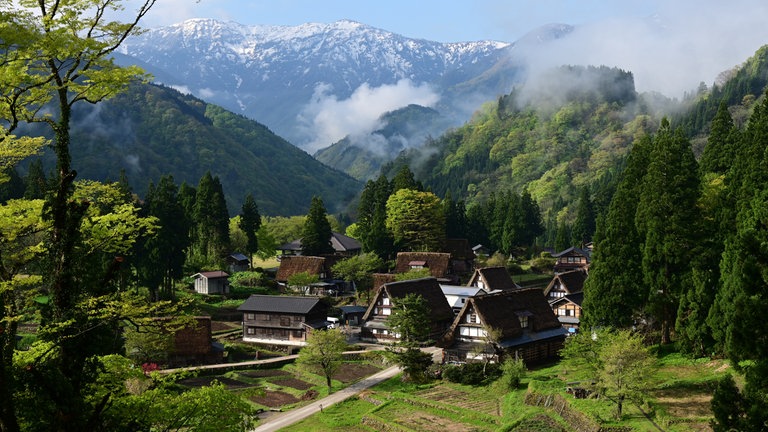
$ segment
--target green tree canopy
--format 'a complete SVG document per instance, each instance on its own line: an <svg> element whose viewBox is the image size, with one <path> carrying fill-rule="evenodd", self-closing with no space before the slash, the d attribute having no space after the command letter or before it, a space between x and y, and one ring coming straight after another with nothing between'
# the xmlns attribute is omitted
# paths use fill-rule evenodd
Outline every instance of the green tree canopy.
<svg viewBox="0 0 768 432"><path fill-rule="evenodd" d="M341 366L343 362L343 351L347 348L346 336L338 329L330 329L328 330L314 330L308 334L306 345L300 350L297 362L311 370L319 370L326 379L326 384L330 393L332 389L332 378Z"/></svg>
<svg viewBox="0 0 768 432"><path fill-rule="evenodd" d="M397 244L406 250L415 251L436 251L442 249L445 238L445 218L440 199L432 193L415 191L411 189L401 189L390 196L386 204L387 212L386 226L393 236Z"/></svg>

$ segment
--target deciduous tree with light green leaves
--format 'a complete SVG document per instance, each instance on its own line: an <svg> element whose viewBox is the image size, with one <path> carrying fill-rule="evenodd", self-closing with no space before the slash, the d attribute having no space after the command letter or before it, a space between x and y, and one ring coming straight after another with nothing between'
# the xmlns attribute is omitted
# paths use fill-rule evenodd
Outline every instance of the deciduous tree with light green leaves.
<svg viewBox="0 0 768 432"><path fill-rule="evenodd" d="M627 401L642 403L646 394L651 388L650 378L656 366L656 362L644 344L640 335L636 335L627 330L605 330L590 332L583 332L568 338L564 348L561 352L565 366L572 370L581 370L584 381L593 383L586 385L617 405L616 418L621 420L623 413L623 407Z"/></svg>
<svg viewBox="0 0 768 432"><path fill-rule="evenodd" d="M404 250L415 251L437 251L442 248L445 240L445 217L440 199L435 195L429 192L421 192L410 189L400 189L388 198L386 206L387 210L386 228L392 233L396 243Z"/></svg>
<svg viewBox="0 0 768 432"><path fill-rule="evenodd" d="M341 366L343 362L343 353L347 346L346 337L339 329L330 329L328 330L314 330L308 334L306 345L300 349L297 361L301 365L315 371L319 370L325 378L329 393L332 391L332 378Z"/></svg>

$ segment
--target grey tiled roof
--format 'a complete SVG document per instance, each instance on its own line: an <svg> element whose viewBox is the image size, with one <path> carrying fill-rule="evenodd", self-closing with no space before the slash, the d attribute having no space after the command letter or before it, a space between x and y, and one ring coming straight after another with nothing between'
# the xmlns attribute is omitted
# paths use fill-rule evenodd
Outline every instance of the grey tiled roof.
<svg viewBox="0 0 768 432"><path fill-rule="evenodd" d="M238 311L259 312L279 312L286 313L305 314L311 311L314 307L320 303L320 299L315 297L283 296L257 295L251 295L242 305L238 307Z"/></svg>

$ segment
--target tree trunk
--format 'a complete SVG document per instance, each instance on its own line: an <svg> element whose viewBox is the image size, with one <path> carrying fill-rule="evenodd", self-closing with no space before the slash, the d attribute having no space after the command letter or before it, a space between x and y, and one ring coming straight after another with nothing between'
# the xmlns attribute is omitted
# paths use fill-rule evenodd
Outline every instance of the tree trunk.
<svg viewBox="0 0 768 432"><path fill-rule="evenodd" d="M621 420L622 419L623 405L624 397L625 396L621 395L618 397L617 408L617 420Z"/></svg>

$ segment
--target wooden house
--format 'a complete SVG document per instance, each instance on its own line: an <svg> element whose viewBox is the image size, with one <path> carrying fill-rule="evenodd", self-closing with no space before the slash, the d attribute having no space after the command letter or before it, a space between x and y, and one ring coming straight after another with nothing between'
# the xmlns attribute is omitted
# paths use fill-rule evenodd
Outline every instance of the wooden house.
<svg viewBox="0 0 768 432"><path fill-rule="evenodd" d="M228 294L230 291L229 281L228 280L229 274L223 271L213 271L211 272L202 272L192 275L194 282L194 287L196 292L202 294Z"/></svg>
<svg viewBox="0 0 768 432"><path fill-rule="evenodd" d="M580 323L580 319L582 312L583 292L577 292L579 293L569 294L551 301L550 302L553 311L565 329L570 333L575 333L578 331Z"/></svg>
<svg viewBox="0 0 768 432"><path fill-rule="evenodd" d="M496 267L487 267L476 269L469 281L468 286L481 288L487 292L500 291L506 291L520 289L520 286L514 283L511 276L506 268L502 266L498 266Z"/></svg>
<svg viewBox="0 0 768 432"><path fill-rule="evenodd" d="M361 340L374 343L383 342L393 342L398 340L399 336L390 330L387 320L398 300L409 294L420 294L430 307L430 320L431 325L429 338L435 341L439 340L453 321L454 313L441 289L437 279L430 277L418 279L387 283L379 287L363 318L360 336Z"/></svg>
<svg viewBox="0 0 768 432"><path fill-rule="evenodd" d="M582 270L573 270L571 271L555 274L553 278L544 290L545 295L550 302L554 300L565 296L571 294L582 292L588 274Z"/></svg>
<svg viewBox="0 0 768 432"><path fill-rule="evenodd" d="M591 256L590 251L574 247L571 247L567 249L551 256L557 260L554 267L554 273L561 273L573 270L582 270L587 271L589 267Z"/></svg>
<svg viewBox="0 0 768 432"><path fill-rule="evenodd" d="M243 313L243 341L279 345L302 345L306 343L307 334L316 329L323 329L328 327L327 316L328 306L316 297L256 295L252 295L237 309Z"/></svg>
<svg viewBox="0 0 768 432"><path fill-rule="evenodd" d="M581 314L581 306L583 299L583 289L587 276L586 270L573 270L564 273L556 274L548 285L543 291L555 314L566 329L573 333L577 331Z"/></svg>
<svg viewBox="0 0 768 432"><path fill-rule="evenodd" d="M447 359L463 361L471 359L479 352L484 351L493 356L506 355L522 358L528 365L540 363L556 358L564 342L566 331L558 321L540 289L535 288L509 291L470 298L457 316L443 340ZM487 329L494 329L498 334L496 340L487 336Z"/></svg>

